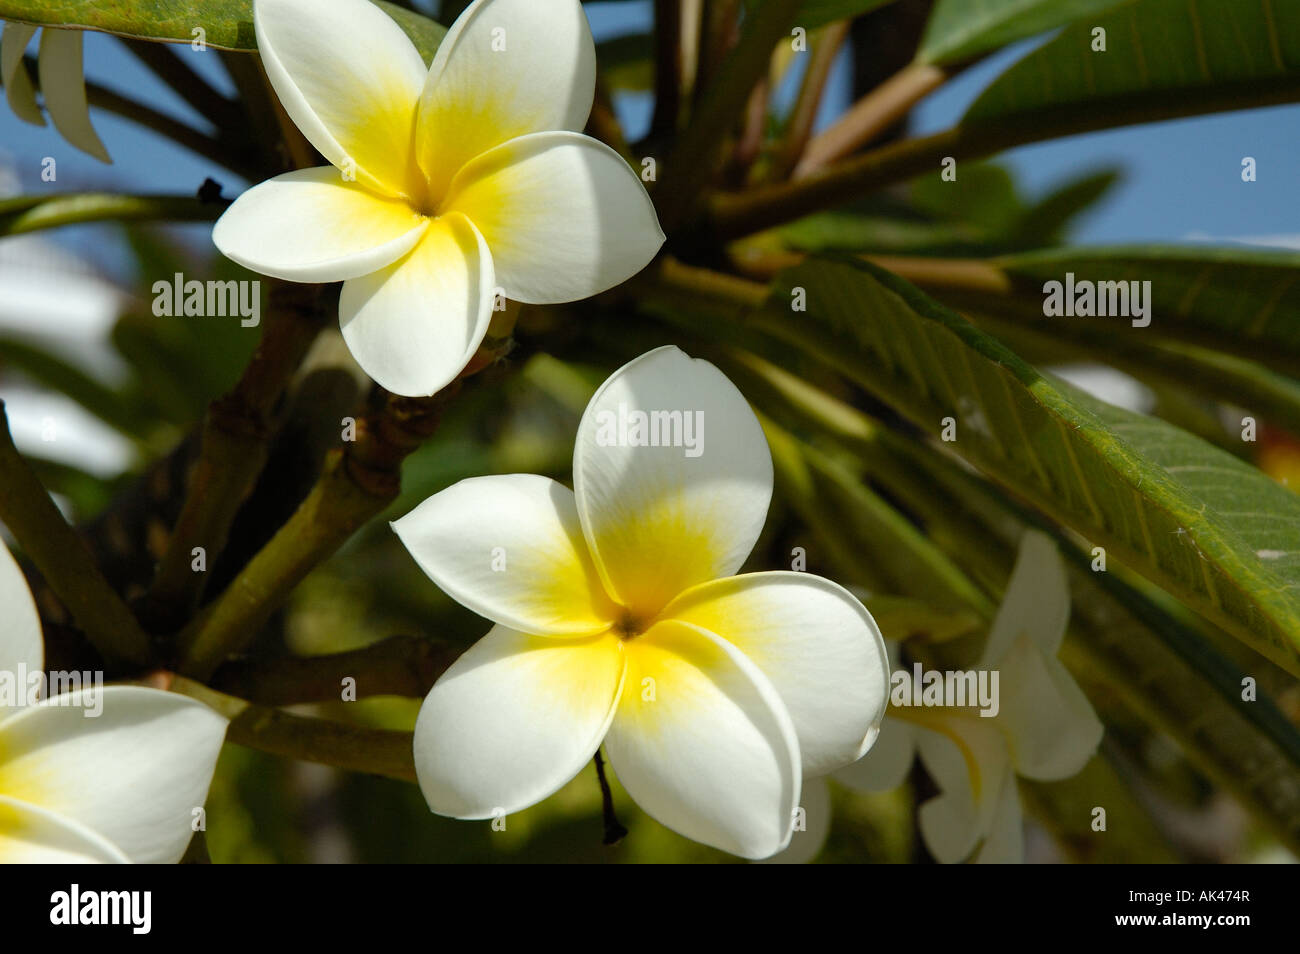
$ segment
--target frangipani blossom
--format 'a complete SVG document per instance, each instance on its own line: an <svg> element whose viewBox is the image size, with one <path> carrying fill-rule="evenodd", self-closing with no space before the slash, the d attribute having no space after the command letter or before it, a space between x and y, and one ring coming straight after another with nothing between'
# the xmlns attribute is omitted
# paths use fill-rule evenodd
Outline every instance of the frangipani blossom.
<svg viewBox="0 0 1300 954"><path fill-rule="evenodd" d="M669 346L647 353L613 374L594 395L581 421L574 454L574 491L546 477L518 475L471 478L435 495L393 525L425 572L451 597L497 624L439 679L423 704L415 729L414 752L420 786L434 813L479 820L524 809L558 790L588 763L602 744L626 792L652 817L690 838L751 859L771 855L789 842L803 774L821 774L856 760L871 745L885 707L888 671L884 645L873 618L855 597L826 579L800 572L761 572L735 576L762 530L772 490L772 462L761 427L742 395L715 367ZM673 440L690 426L693 440Z"/></svg>
<svg viewBox="0 0 1300 954"><path fill-rule="evenodd" d="M268 76L290 118L333 166L294 171L266 181L241 196L214 226L213 241L226 256L256 271L295 282L344 282L339 306L343 337L363 370L389 391L408 396L432 394L455 378L478 348L492 316L496 289L516 301L541 305L583 299L629 279L652 259L665 239L640 178L612 149L581 133L593 102L595 75L594 43L578 0L475 0L452 25L428 70L410 40L389 16L366 0L254 0L257 43Z"/></svg>
<svg viewBox="0 0 1300 954"><path fill-rule="evenodd" d="M172 863L180 860L191 838L194 809L203 807L228 721L202 703L172 693L136 686L99 686L40 700L35 705L0 707L0 863L113 862ZM0 544L0 603L6 614L0 622L0 671L11 683L23 673L40 673L44 661L39 617L22 573L8 550Z"/></svg>
<svg viewBox="0 0 1300 954"><path fill-rule="evenodd" d="M839 781L859 791L886 791L903 783L917 754L941 793L919 807L919 826L929 852L940 862L1015 863L1023 861L1023 830L1016 776L1043 781L1061 780L1079 772L1095 752L1104 730L1093 708L1057 656L1068 622L1070 597L1064 564L1051 539L1035 530L1023 535L1015 568L976 670L999 671L1000 705L996 717L982 717L976 709L889 709L874 746L862 760L832 774ZM829 819L814 818L813 808L830 800L810 793L804 796L809 808L808 828L778 860L798 862L815 858L829 828ZM901 669L897 643L888 643L892 668Z"/></svg>
<svg viewBox="0 0 1300 954"><path fill-rule="evenodd" d="M38 52L38 75L45 106L57 130L73 146L105 163L111 162L108 152L91 124L88 107L83 68L83 31L51 28L41 30ZM23 65L24 51L39 28L35 25L13 21L5 21L0 39L0 77L10 107L19 119L40 126L46 125L29 76Z"/></svg>

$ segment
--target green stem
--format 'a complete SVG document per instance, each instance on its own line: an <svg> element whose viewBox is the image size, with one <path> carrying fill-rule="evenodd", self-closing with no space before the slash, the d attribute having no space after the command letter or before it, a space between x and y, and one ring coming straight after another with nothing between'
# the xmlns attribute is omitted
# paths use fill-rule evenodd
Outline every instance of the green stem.
<svg viewBox="0 0 1300 954"><path fill-rule="evenodd" d="M229 203L223 200L207 200L189 196L162 195L152 196L134 196L109 193L67 193L46 198L28 197L12 200L0 200L0 236L19 234L69 225L101 221L135 221L158 220L181 221L211 221L219 217Z"/></svg>
<svg viewBox="0 0 1300 954"><path fill-rule="evenodd" d="M150 640L128 608L107 583L83 541L63 517L13 442L3 404L0 400L0 517L91 642L108 661L142 664L150 658Z"/></svg>
<svg viewBox="0 0 1300 954"><path fill-rule="evenodd" d="M765 0L746 20L740 41L724 61L676 146L661 168L662 175L654 191L661 223L667 233L683 225L718 167L724 144L754 87L767 70L773 48L795 20L803 0Z"/></svg>
<svg viewBox="0 0 1300 954"><path fill-rule="evenodd" d="M199 617L180 635L181 671L196 678L206 678L230 655L244 650L257 636L262 626L310 571L334 553L360 527L382 512L399 495L401 462L435 431L444 405L458 392L462 380L494 362L508 348L516 312L510 310L499 315L477 355L458 380L428 399L390 396L387 406L357 421L356 440L330 453L321 476L295 512L203 615Z"/></svg>
<svg viewBox="0 0 1300 954"><path fill-rule="evenodd" d="M412 782L416 781L411 733L363 726L331 720L303 716L256 704L221 693L183 677L172 677L170 690L200 701L230 719L225 741L282 757L310 762Z"/></svg>
<svg viewBox="0 0 1300 954"><path fill-rule="evenodd" d="M262 341L234 388L209 406L202 431L199 456L193 470L185 502L177 520L150 591L140 610L153 632L170 632L192 613L202 594L207 575L192 568L194 549L203 548L206 566L212 567L225 545L229 531L239 508L252 490L266 460L275 422L274 413L282 394L323 324L322 286L272 282L269 294L270 315L264 326Z"/></svg>

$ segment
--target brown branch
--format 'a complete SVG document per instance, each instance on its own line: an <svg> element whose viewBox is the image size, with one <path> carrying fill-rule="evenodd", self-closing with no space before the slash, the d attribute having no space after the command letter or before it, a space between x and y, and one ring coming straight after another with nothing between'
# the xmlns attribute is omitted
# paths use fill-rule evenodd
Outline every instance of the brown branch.
<svg viewBox="0 0 1300 954"><path fill-rule="evenodd" d="M84 633L105 659L116 662L145 663L151 655L150 640L128 608L106 582L84 542L64 518L12 441L4 406L0 400L0 516ZM9 614L13 608L4 606L0 613Z"/></svg>
<svg viewBox="0 0 1300 954"><path fill-rule="evenodd" d="M312 702L339 701L345 678L355 679L356 698L389 695L423 698L437 679L459 655L459 649L432 640L400 634L360 649L318 656L232 661L218 669L211 684L220 691L265 705L280 706Z"/></svg>
<svg viewBox="0 0 1300 954"><path fill-rule="evenodd" d="M772 178L780 180L787 177L805 154L832 66L849 32L848 20L830 24L814 40L810 59L803 78L799 94L790 117L785 137L773 161Z"/></svg>
<svg viewBox="0 0 1300 954"><path fill-rule="evenodd" d="M322 287L273 281L268 298L270 314L264 326L262 341L233 390L211 403L204 421L199 457L194 466L185 503L173 529L151 590L140 606L142 618L153 632L172 632L192 613L203 593L208 573L192 570L193 549L203 548L206 567L212 567L225 545L235 515L252 490L264 465L274 428L274 414L278 400L323 324Z"/></svg>
<svg viewBox="0 0 1300 954"><path fill-rule="evenodd" d="M857 102L829 128L812 139L794 169L793 178L802 179L854 152L875 139L908 114L915 104L946 81L949 75L942 67L922 63L912 63Z"/></svg>
<svg viewBox="0 0 1300 954"><path fill-rule="evenodd" d="M500 313L478 353L456 381L430 398L389 397L385 407L357 420L356 440L328 455L321 477L288 521L252 559L215 602L180 635L181 671L196 678L207 678L226 657L244 651L270 617L307 573L334 553L356 530L383 511L399 495L401 462L435 432L444 406L454 397L464 379L494 362L509 346L516 311Z"/></svg>

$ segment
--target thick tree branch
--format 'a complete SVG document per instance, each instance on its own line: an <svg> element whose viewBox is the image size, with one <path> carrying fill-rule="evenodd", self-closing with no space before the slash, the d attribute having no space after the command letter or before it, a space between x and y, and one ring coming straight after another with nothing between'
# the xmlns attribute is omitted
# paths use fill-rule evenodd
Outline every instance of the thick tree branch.
<svg viewBox="0 0 1300 954"><path fill-rule="evenodd" d="M308 572L333 554L356 530L383 511L399 495L401 462L436 430L444 405L458 392L462 380L494 362L508 347L515 314L511 310L500 314L478 354L458 380L428 399L390 396L385 407L357 421L356 440L329 454L321 477L296 511L238 575L217 600L180 635L181 671L196 678L207 678L224 659L245 650L267 620Z"/></svg>
<svg viewBox="0 0 1300 954"><path fill-rule="evenodd" d="M185 678L167 674L164 679L171 691L197 699L230 719L225 741L282 757L318 763L348 770L384 776L410 782L416 781L411 733L363 726L333 720L303 716L256 704L221 693Z"/></svg>
<svg viewBox="0 0 1300 954"><path fill-rule="evenodd" d="M14 445L3 405L0 401L0 516L90 641L108 661L142 664L150 658L150 640L133 615L105 580L84 543L64 519L42 485Z"/></svg>
<svg viewBox="0 0 1300 954"><path fill-rule="evenodd" d="M151 631L168 632L179 626L199 603L207 576L192 569L194 548L203 548L205 566L212 566L225 545L230 526L263 469L274 428L274 413L279 399L323 324L322 287L273 281L269 295L270 314L264 326L262 341L233 390L211 403L204 421L199 457L194 466L185 503L175 525L151 589L139 609Z"/></svg>
<svg viewBox="0 0 1300 954"><path fill-rule="evenodd" d="M231 662L222 666L213 677L213 686L226 693L266 705L278 706L312 702L338 701L342 695L344 678L355 679L356 698L387 695L422 698L459 654L458 648L419 637L400 634L357 650L310 657L287 657Z"/></svg>

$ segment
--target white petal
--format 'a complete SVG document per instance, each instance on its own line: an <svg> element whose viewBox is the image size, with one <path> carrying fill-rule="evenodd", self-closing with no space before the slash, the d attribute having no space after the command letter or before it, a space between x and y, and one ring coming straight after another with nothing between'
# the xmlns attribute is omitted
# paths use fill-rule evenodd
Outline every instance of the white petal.
<svg viewBox="0 0 1300 954"><path fill-rule="evenodd" d="M344 282L339 305L342 334L354 358L373 380L396 395L425 396L435 393L456 378L481 344L493 314L494 286L492 258L481 236L463 216L452 214L433 221L411 253L381 270Z"/></svg>
<svg viewBox="0 0 1300 954"><path fill-rule="evenodd" d="M999 720L1007 731L1015 770L1024 777L1047 781L1067 778L1079 772L1095 752L1105 731L1093 708L1070 674L1056 658L1046 656L1023 635L999 663Z"/></svg>
<svg viewBox="0 0 1300 954"><path fill-rule="evenodd" d="M683 620L719 635L740 650L774 684L797 729L804 775L822 775L860 759L874 741L887 704L890 668L884 642L871 615L851 593L829 580L802 572L776 571L725 578L698 585L675 599L663 612L663 616Z"/></svg>
<svg viewBox="0 0 1300 954"><path fill-rule="evenodd" d="M105 163L111 162L108 152L91 124L86 96L83 62L83 31L46 28L41 31L38 56L38 73L45 106L57 130L72 145Z"/></svg>
<svg viewBox="0 0 1300 954"><path fill-rule="evenodd" d="M541 801L572 779L594 755L606 733L621 688L624 663L618 640L610 636L573 640L560 640L523 634L498 626L462 655L439 679L421 706L414 733L414 756L420 788L434 813L460 818L479 819L508 814Z"/></svg>
<svg viewBox="0 0 1300 954"><path fill-rule="evenodd" d="M228 722L203 704L174 694L137 686L104 687L96 703L89 689L53 697L0 722L0 793L71 819L101 835L137 863L172 863L179 860L191 838L193 813L204 804ZM100 716L87 716L102 703Z"/></svg>
<svg viewBox="0 0 1300 954"><path fill-rule="evenodd" d="M1070 608L1070 595L1064 563L1053 541L1040 531L1027 530L1022 537L1016 563L988 638L979 668L996 669L1000 659L1009 651L1018 636L1025 634L1046 654L1055 657L1066 631Z"/></svg>
<svg viewBox="0 0 1300 954"><path fill-rule="evenodd" d="M511 140L476 158L458 174L441 208L465 213L482 233L491 249L499 281L509 298L528 303L556 303L585 299L621 283L640 272L655 256L665 239L652 204L640 179L619 155L606 145L577 132L543 132Z"/></svg>
<svg viewBox="0 0 1300 954"><path fill-rule="evenodd" d="M416 109L427 71L417 50L394 20L368 0L256 0L253 9L258 48L266 73L289 117L328 161L340 169L353 171L358 182L389 194L422 193L423 179L414 160L413 143Z"/></svg>
<svg viewBox="0 0 1300 954"><path fill-rule="evenodd" d="M26 47L39 28L33 25L9 21L0 24L0 80L3 84L9 106L20 119L35 125L44 126L45 120L36 101L35 92L28 73L23 63L23 57Z"/></svg>
<svg viewBox="0 0 1300 954"><path fill-rule="evenodd" d="M594 44L585 16L577 0L475 0L455 22L440 45L428 73L420 104L416 149L435 195L441 195L462 165L486 150L518 136L548 130L582 130L594 97L596 62Z"/></svg>
<svg viewBox="0 0 1300 954"><path fill-rule="evenodd" d="M37 609L23 573L7 547L0 543L0 605L3 616L0 620L0 679L7 673L16 685L20 671L30 674L41 672L43 664L43 643L41 626ZM0 718L7 711L0 707Z"/></svg>
<svg viewBox="0 0 1300 954"><path fill-rule="evenodd" d="M428 228L429 220L415 212L404 200L382 197L352 182L345 181L337 169L328 166L290 172L267 180L242 194L219 219L213 228L213 242L227 257L259 273L297 282L332 282L369 274L389 265L409 252Z"/></svg>
<svg viewBox="0 0 1300 954"><path fill-rule="evenodd" d="M999 786L996 806L983 843L974 860L977 864L1018 864L1024 861L1024 838L1022 816L1017 784L1013 772L1008 767Z"/></svg>
<svg viewBox="0 0 1300 954"><path fill-rule="evenodd" d="M665 621L625 643L628 661L624 691L605 743L609 760L628 794L653 818L686 837L749 859L765 858L789 845L800 788L799 749L793 725L773 685L742 653L713 634L681 622Z"/></svg>
<svg viewBox="0 0 1300 954"><path fill-rule="evenodd" d="M583 538L572 491L550 478L532 475L500 475L466 479L434 495L391 526L430 578L457 602L500 625L531 633L564 636L590 635L608 631L616 611L604 593Z"/></svg>
<svg viewBox="0 0 1300 954"><path fill-rule="evenodd" d="M921 805L918 815L919 824L928 849L940 863L955 863L965 860L989 831L1002 793L1002 785L1009 771L1009 759L1004 738L992 721L975 716L957 716L945 719L942 732L918 728L918 750L926 769L940 790L939 795Z"/></svg>
<svg viewBox="0 0 1300 954"><path fill-rule="evenodd" d="M0 864L66 864L89 863L129 863L129 859L115 846L101 836L70 819L64 818L35 806L0 794Z"/></svg>
<svg viewBox="0 0 1300 954"><path fill-rule="evenodd" d="M803 864L812 862L821 852L829 834L832 816L832 809L829 785L823 777L809 778L805 777L803 781L800 807L803 811L803 824L802 831L797 825L793 832L790 844L785 849L766 859L762 859L759 863L784 864Z"/></svg>
<svg viewBox="0 0 1300 954"><path fill-rule="evenodd" d="M750 552L762 528L772 493L772 462L762 429L742 395L717 368L669 346L644 354L614 373L594 395L581 420L574 453L575 493L584 531L610 596L650 617L689 586L735 573ZM620 428L620 413L678 411L679 431L661 427L661 446L646 446L634 427Z"/></svg>
<svg viewBox="0 0 1300 954"><path fill-rule="evenodd" d="M835 772L834 778L852 789L871 792L893 790L906 780L916 755L916 743L915 732L911 724L898 719L886 716L882 722L878 736L868 752L858 761Z"/></svg>

